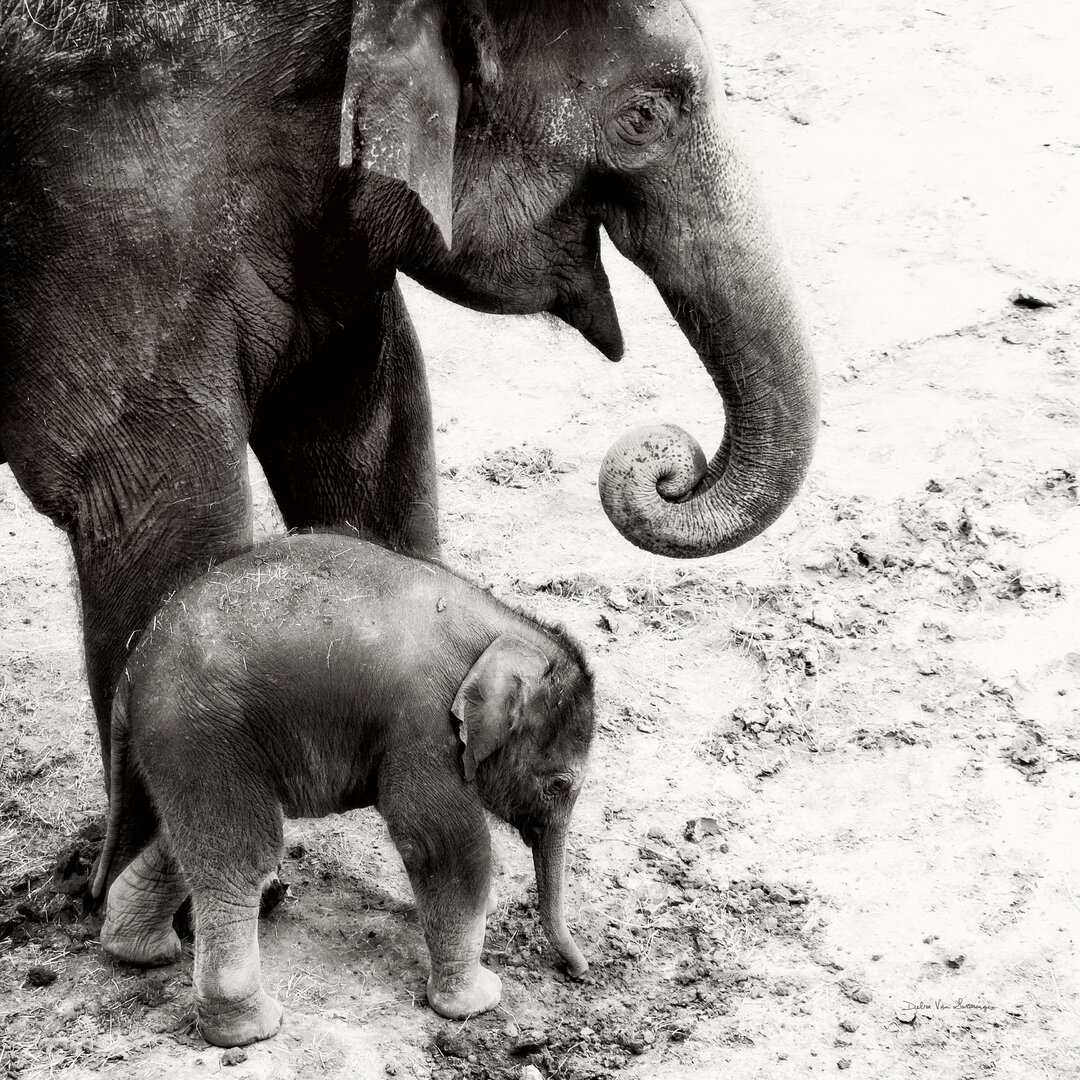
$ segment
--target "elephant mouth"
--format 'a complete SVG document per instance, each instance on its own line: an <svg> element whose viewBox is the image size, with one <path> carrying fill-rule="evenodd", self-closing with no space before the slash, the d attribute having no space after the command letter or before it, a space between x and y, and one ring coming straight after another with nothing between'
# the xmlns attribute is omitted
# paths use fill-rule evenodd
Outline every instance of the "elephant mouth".
<svg viewBox="0 0 1080 1080"><path fill-rule="evenodd" d="M539 841L540 835L540 831L536 826L529 824L521 824L516 826L518 832L524 844L530 849L534 849Z"/></svg>

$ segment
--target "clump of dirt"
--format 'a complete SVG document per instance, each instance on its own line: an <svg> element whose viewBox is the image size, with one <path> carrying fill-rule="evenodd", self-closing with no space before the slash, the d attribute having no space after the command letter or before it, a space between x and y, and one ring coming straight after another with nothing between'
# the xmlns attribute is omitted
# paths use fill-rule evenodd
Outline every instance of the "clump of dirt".
<svg viewBox="0 0 1080 1080"><path fill-rule="evenodd" d="M627 583L625 589L614 588L608 596L608 606L618 611L633 611L644 628L657 632L666 640L676 640L684 636L686 632L711 617L718 598L714 583L705 575L699 575L688 572L678 572L673 579L662 585L654 580Z"/></svg>
<svg viewBox="0 0 1080 1080"><path fill-rule="evenodd" d="M1046 773L1048 765L1054 762L1064 760L1080 760L1080 754L1066 750L1059 750L1048 745L1044 736L1033 723L1021 724L1015 737L1003 751L1004 759L1029 781L1036 781Z"/></svg>
<svg viewBox="0 0 1080 1080"><path fill-rule="evenodd" d="M732 628L731 634L734 640L766 666L778 666L789 669L797 674L812 677L818 675L831 658L832 650L828 642L819 636L807 635L790 622L784 623L779 620L764 619L754 625L745 624ZM831 607L818 606L810 616L812 626L831 631L838 627L838 618Z"/></svg>
<svg viewBox="0 0 1080 1080"><path fill-rule="evenodd" d="M906 728L889 726L881 730L874 731L864 728L860 728L855 731L850 741L855 745L865 750L883 750L889 746L912 746L919 745L930 747L930 741Z"/></svg>
<svg viewBox="0 0 1080 1080"><path fill-rule="evenodd" d="M583 599L594 599L606 593L607 589L596 575L585 573L578 573L571 576L547 578L542 581L532 583L520 578L515 581L515 587L521 592L527 594L536 593L549 594L560 598Z"/></svg>
<svg viewBox="0 0 1080 1080"><path fill-rule="evenodd" d="M69 942L81 943L91 936L91 929L81 924L81 918L93 905L88 893L90 876L104 840L104 825L99 819L87 823L71 838L51 863L29 868L24 862L14 874L9 873L0 878L0 948L16 949L26 945L54 939L61 933ZM18 815L19 807L10 800L4 810Z"/></svg>
<svg viewBox="0 0 1080 1080"><path fill-rule="evenodd" d="M49 986L58 979L58 973L55 969L42 965L33 965L27 969L24 985L33 988Z"/></svg>
<svg viewBox="0 0 1080 1080"><path fill-rule="evenodd" d="M562 475L570 471L572 465L557 458L554 451L549 447L516 446L498 449L487 453L475 467L475 471L487 482L497 486L515 488L526 488L539 484L553 483Z"/></svg>
<svg viewBox="0 0 1080 1080"><path fill-rule="evenodd" d="M128 1025L145 1016L146 1012L159 1009L176 999L181 993L186 994L191 984L190 976L184 975L176 968L165 974L148 974L125 968L125 976L120 979L113 994L98 1003L99 1012L107 1013L113 1022Z"/></svg>
<svg viewBox="0 0 1080 1080"><path fill-rule="evenodd" d="M753 769L756 778L763 779L777 775L789 762L791 749L795 747L813 754L820 750L815 734L808 723L811 710L809 698L804 695L780 695L771 697L758 704L752 704L735 709L717 724L713 736L702 748L702 753L726 765L747 765Z"/></svg>
<svg viewBox="0 0 1080 1080"><path fill-rule="evenodd" d="M59 854L53 867L51 879L52 888L58 893L78 897L89 903L88 889L91 876L104 844L106 826L103 818L89 822L82 827L71 841Z"/></svg>
<svg viewBox="0 0 1080 1080"><path fill-rule="evenodd" d="M873 579L896 579L924 574L907 588L934 587L926 572L937 576L937 591L964 598L972 605L992 599L1021 601L1026 607L1061 595L1060 583L1051 575L1021 566L1024 536L1017 530L1025 515L1011 508L1048 498L1064 498L1075 503L1076 477L1067 469L1050 470L1017 486L1015 479L985 468L975 475L947 481L931 479L920 497L897 500L885 518L879 511L875 522L865 521L865 515L847 508L837 519L861 521L867 527L845 547L816 550L808 559L808 568L836 577L863 576Z"/></svg>

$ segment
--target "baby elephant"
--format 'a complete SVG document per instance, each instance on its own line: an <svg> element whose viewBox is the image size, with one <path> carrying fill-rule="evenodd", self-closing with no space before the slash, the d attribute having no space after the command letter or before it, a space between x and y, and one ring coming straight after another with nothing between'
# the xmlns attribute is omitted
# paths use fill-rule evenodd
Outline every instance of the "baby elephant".
<svg viewBox="0 0 1080 1080"><path fill-rule="evenodd" d="M500 1001L500 979L480 964L490 883L490 843L485 808L513 825L533 851L542 925L575 976L589 966L565 926L564 855L569 819L584 777L594 724L592 678L579 648L563 631L538 624L437 564L398 555L372 544L336 535L288 536L224 563L170 597L131 656L116 696L112 727L111 811L105 848L93 887L99 895L124 828L125 771L137 768L160 816L160 833L111 885L101 942L118 959L145 965L172 962L180 951L171 918L190 890L195 918L195 993L200 1032L212 1044L241 1045L272 1036L281 1025L282 1007L261 989L257 926L261 887L280 859L283 815L317 817L373 804L382 815L409 874L430 954L429 1003L451 1019L489 1010Z"/></svg>

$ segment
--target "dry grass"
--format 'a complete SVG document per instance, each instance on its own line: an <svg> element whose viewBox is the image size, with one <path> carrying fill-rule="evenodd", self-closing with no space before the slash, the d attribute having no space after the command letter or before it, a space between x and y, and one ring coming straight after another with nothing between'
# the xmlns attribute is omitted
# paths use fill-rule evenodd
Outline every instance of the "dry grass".
<svg viewBox="0 0 1080 1080"><path fill-rule="evenodd" d="M0 845L0 896L13 883L39 877L48 870L60 846L90 820L99 816L104 808L100 758L96 745L84 735L77 735L62 743L47 742L41 749L21 753L17 742L0 749L0 835L9 841Z"/></svg>
<svg viewBox="0 0 1080 1080"><path fill-rule="evenodd" d="M475 472L492 485L515 488L527 488L535 485L555 482L559 476L570 471L572 465L555 457L555 451L548 447L536 447L521 446L499 449L487 453L475 467Z"/></svg>

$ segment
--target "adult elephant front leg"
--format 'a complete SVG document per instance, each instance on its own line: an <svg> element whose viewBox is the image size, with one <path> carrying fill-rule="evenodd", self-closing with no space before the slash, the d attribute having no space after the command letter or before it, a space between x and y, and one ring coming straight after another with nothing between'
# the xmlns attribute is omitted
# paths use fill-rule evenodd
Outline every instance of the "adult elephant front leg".
<svg viewBox="0 0 1080 1080"><path fill-rule="evenodd" d="M437 501L430 399L419 343L398 287L362 295L345 324L334 330L309 358L263 393L254 413L251 441L289 528L326 528L356 530L396 549L430 557L438 556Z"/></svg>
<svg viewBox="0 0 1080 1080"><path fill-rule="evenodd" d="M182 581L206 569L208 564L251 546L250 494L245 457L246 427L238 420L239 409L186 418L183 441L170 438L168 428L155 425L153 432L117 428L78 464L78 472L84 477L68 527L77 568L83 616L87 674L108 777L112 699L128 653L162 598ZM118 872L152 837L157 819L136 775L126 780L127 823L114 864ZM139 415L157 415L157 409L144 409Z"/></svg>

